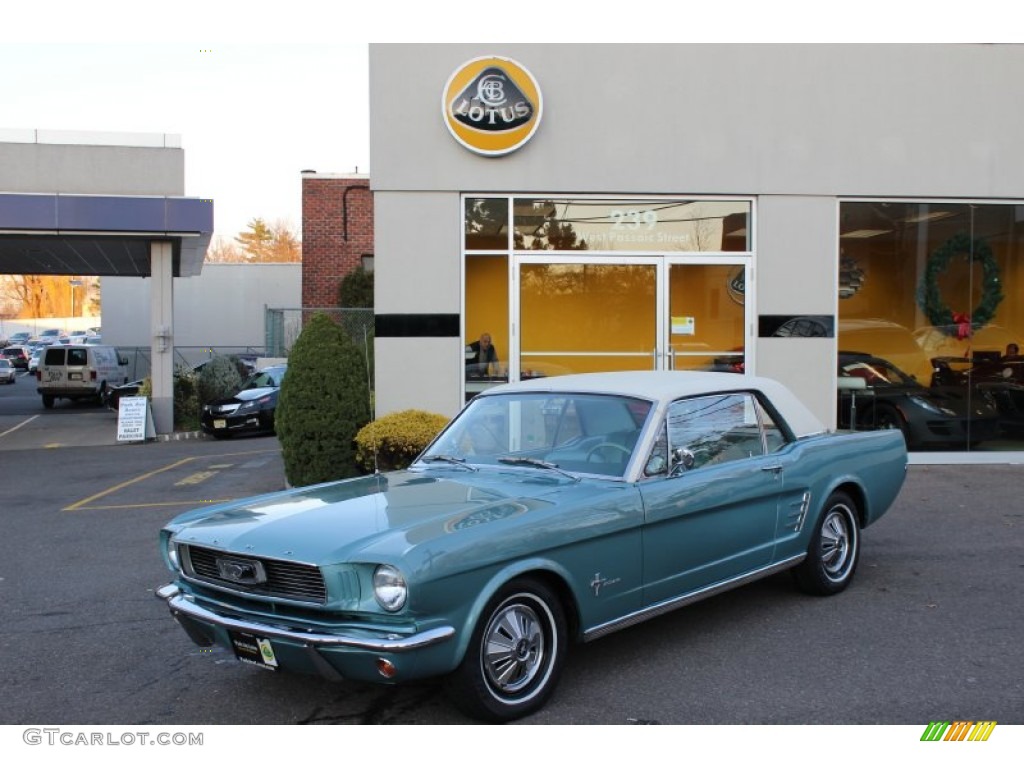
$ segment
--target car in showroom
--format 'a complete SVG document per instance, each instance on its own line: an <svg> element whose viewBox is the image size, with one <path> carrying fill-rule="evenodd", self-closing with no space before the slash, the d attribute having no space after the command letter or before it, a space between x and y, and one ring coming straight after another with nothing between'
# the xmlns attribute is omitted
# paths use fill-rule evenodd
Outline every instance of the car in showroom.
<svg viewBox="0 0 1024 768"><path fill-rule="evenodd" d="M995 401L986 396L971 397L964 388L944 386L927 387L889 361L867 353L842 351L838 355L837 417L839 428L863 430L895 430L903 434L909 449L961 449L999 436L999 415Z"/></svg>
<svg viewBox="0 0 1024 768"><path fill-rule="evenodd" d="M16 382L17 370L7 358L0 357L0 381L1 381L7 384L15 384Z"/></svg>
<svg viewBox="0 0 1024 768"><path fill-rule="evenodd" d="M444 675L452 700L474 718L497 723L520 718L540 708L555 689L570 647L769 575L789 570L800 589L814 595L836 595L852 583L860 554L862 530L887 512L905 482L906 444L897 432L832 433L788 389L773 380L729 373L665 371L566 375L497 386L479 393L407 469L309 486L198 509L173 518L160 532L160 552L174 579L156 591L191 640L203 647L218 645L258 668L389 684Z"/></svg>
<svg viewBox="0 0 1024 768"><path fill-rule="evenodd" d="M1006 356L993 351L980 351L969 357L937 357L932 360L933 369L932 388L960 391L964 397L983 399L994 403L998 416L1000 432L1006 437L1018 438L1024 434L1024 357L1017 355Z"/></svg>
<svg viewBox="0 0 1024 768"><path fill-rule="evenodd" d="M245 382L240 391L230 397L218 399L202 405L200 416L200 425L203 432L219 439L242 434L272 434L274 430L274 418L280 386L287 369L287 364L267 367L251 375Z"/></svg>

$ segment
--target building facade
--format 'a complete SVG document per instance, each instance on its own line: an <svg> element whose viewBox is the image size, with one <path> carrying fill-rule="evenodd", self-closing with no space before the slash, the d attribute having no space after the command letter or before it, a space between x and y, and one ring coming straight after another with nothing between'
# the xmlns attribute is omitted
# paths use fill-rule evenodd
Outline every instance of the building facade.
<svg viewBox="0 0 1024 768"><path fill-rule="evenodd" d="M373 250L373 199L368 176L356 174L335 174L304 171L302 175L302 308L331 308L339 306L339 292L342 279L359 266L372 270Z"/></svg>
<svg viewBox="0 0 1024 768"><path fill-rule="evenodd" d="M1021 364L1010 346L1024 339L1024 112L1012 96L1024 70L1024 47L1005 45L387 45L370 46L371 153L376 265L376 399L378 415L412 406L453 414L469 397L501 381L599 369L713 369L770 376L788 384L828 425L899 428L929 460L1002 460L1021 453L1024 422ZM473 343L489 335L498 360L482 360Z"/></svg>

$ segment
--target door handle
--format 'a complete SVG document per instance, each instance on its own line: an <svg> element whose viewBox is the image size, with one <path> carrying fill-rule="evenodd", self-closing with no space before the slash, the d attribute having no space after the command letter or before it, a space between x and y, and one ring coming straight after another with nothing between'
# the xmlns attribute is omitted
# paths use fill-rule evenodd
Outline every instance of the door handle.
<svg viewBox="0 0 1024 768"><path fill-rule="evenodd" d="M771 465L767 466L761 467L761 471L766 472L771 472L776 475L782 473L783 469L783 465Z"/></svg>

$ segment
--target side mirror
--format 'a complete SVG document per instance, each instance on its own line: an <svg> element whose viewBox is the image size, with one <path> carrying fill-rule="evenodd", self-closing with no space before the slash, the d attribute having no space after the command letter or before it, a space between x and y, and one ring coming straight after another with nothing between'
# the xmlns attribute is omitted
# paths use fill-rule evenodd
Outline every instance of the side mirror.
<svg viewBox="0 0 1024 768"><path fill-rule="evenodd" d="M695 464L695 455L690 451L683 448L674 448L671 453L672 466L669 475L671 477L680 474L693 468Z"/></svg>

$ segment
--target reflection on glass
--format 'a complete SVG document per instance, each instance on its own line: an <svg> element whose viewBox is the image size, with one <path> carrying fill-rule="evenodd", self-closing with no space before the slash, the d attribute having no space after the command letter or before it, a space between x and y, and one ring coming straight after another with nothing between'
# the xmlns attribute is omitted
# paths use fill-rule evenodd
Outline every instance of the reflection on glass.
<svg viewBox="0 0 1024 768"><path fill-rule="evenodd" d="M947 398L941 406L961 413L970 423L967 430L952 429L946 436L944 449L1019 450L1024 447L1017 424L1024 424L1024 415L1005 405L999 411L999 428L993 435L982 422L990 401L1009 403L1013 400L1004 396L1007 382L983 382L984 376L961 372L983 370L985 360L1003 355L1007 346L1024 338L1024 304L1017 299L1024 294L1024 207L1017 205L991 205L939 202L843 202L840 207L838 340L840 352L870 354L906 372L920 387L951 395L951 380L960 389L953 406Z"/></svg>
<svg viewBox="0 0 1024 768"><path fill-rule="evenodd" d="M749 250L749 225L750 203L746 201L692 200L577 200L542 198L516 198L514 205L514 248L518 250L576 250L638 252L732 252Z"/></svg>
<svg viewBox="0 0 1024 768"><path fill-rule="evenodd" d="M508 248L508 198L465 198L464 224L465 250L502 250Z"/></svg>

